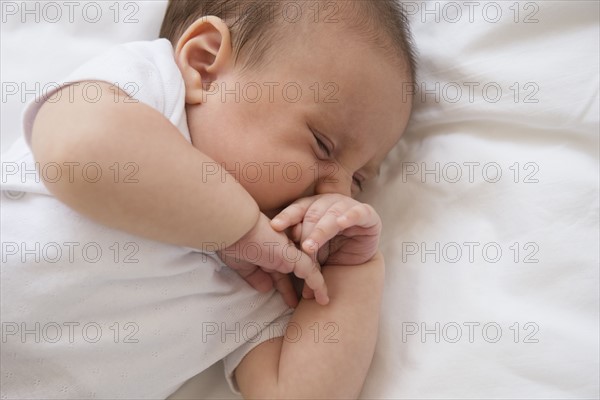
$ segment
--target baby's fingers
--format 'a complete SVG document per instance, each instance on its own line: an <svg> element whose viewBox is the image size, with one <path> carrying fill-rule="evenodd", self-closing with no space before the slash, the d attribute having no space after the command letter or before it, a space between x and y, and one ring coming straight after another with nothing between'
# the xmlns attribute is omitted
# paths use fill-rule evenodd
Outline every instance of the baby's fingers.
<svg viewBox="0 0 600 400"><path fill-rule="evenodd" d="M304 254L305 259L297 263L293 273L299 278L304 279L307 286L314 291L314 296L318 304L325 305L329 302L326 285L318 263L312 261L308 256Z"/></svg>
<svg viewBox="0 0 600 400"><path fill-rule="evenodd" d="M338 219L345 214L344 209L344 204L340 203L336 203L324 212L319 218L316 224L311 229L309 226L310 232L302 244L303 250L312 255L316 254L319 249L326 243L341 232L343 230L338 223Z"/></svg>
<svg viewBox="0 0 600 400"><path fill-rule="evenodd" d="M295 225L299 223L303 220L305 214L309 206L313 203L314 199L308 198L304 198L298 200L292 204L287 207L272 219L271 224L272 228L278 231L282 231L286 229L291 226Z"/></svg>
<svg viewBox="0 0 600 400"><path fill-rule="evenodd" d="M365 228L381 227L381 220L379 216L371 206L367 204L359 204L347 210L347 211L337 218L336 222L341 231L353 226Z"/></svg>

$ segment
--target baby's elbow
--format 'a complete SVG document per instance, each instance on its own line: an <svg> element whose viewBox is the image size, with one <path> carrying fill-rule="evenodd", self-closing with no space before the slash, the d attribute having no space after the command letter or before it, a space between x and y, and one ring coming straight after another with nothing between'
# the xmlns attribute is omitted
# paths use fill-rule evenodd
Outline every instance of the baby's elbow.
<svg viewBox="0 0 600 400"><path fill-rule="evenodd" d="M41 108L34 122L31 139L31 146L40 180L52 194L59 198L68 197L72 191L77 190L76 180L79 176L74 173L76 167L81 168L81 163L77 162L81 152L76 149L77 132L68 132L68 127L59 122L64 117L61 107L51 103L45 103Z"/></svg>

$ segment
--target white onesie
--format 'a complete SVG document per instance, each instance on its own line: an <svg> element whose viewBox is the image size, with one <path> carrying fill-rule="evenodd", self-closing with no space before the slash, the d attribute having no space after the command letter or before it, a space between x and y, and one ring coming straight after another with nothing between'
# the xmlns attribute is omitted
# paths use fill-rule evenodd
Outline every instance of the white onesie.
<svg viewBox="0 0 600 400"><path fill-rule="evenodd" d="M2 341L1 346L2 398L165 398L179 388L183 383L219 360L224 359L226 375L233 390L237 391L232 373L245 354L262 341L282 335L291 313L278 293L259 294L215 255L145 239L102 226L73 211L53 197L42 184L40 174L51 177L57 170L53 165L40 165L38 174L29 147L32 123L44 99L55 102L55 90L32 102L25 111L24 126L25 140L18 141L3 158L2 172L1 221L2 243L1 292ZM172 45L165 38L151 42L136 42L118 46L81 67L65 80L71 90L84 90L90 100L115 94L98 92L99 86L81 81L104 81L114 84L134 98L155 108L179 128L186 140L190 141L184 105L184 82L174 60ZM98 170L95 165L73 165L72 172L94 180ZM135 176L135 166L120 165L107 172Z"/></svg>

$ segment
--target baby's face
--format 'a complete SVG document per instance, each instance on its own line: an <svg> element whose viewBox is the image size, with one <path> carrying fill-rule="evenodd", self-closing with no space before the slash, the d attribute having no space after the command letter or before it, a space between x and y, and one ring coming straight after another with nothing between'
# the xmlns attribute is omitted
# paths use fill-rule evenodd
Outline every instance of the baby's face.
<svg viewBox="0 0 600 400"><path fill-rule="evenodd" d="M236 68L221 76L208 91L202 104L188 107L188 122L194 146L224 166L254 198L264 213L271 215L298 198L325 193L357 194L364 182L376 176L381 162L400 137L409 120L411 97L404 98L403 90L409 76L374 48L335 29L325 29L327 33L305 32L292 38L281 52L262 69L243 72Z"/></svg>

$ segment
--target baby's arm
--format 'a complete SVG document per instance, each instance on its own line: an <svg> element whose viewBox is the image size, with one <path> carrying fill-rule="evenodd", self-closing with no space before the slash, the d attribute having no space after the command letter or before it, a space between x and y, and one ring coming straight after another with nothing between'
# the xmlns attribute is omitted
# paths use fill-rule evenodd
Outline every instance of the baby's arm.
<svg viewBox="0 0 600 400"><path fill-rule="evenodd" d="M292 235L309 251L315 252L328 249L325 256L329 259L322 272L329 289L330 301L328 307L319 307L304 290L303 299L293 315L288 327L290 333L281 338L260 345L247 355L235 371L238 383L245 397L254 398L352 398L359 394L373 354L376 340L384 273L384 261L376 249L381 229L381 220L373 208L348 197L336 194L326 194L298 200L281 212L271 223L280 230L293 226ZM309 245L311 239L317 246Z"/></svg>
<svg viewBox="0 0 600 400"><path fill-rule="evenodd" d="M265 254L259 266L268 271L287 273L293 271L319 293L319 302L326 303L326 288L320 272L311 258L291 244L285 235L273 230L249 193L216 162L186 141L178 130L161 113L140 102L133 102L124 92L119 92L116 100L112 95L115 88L103 82L97 82L106 94L93 104L83 98L82 91L71 91L70 95L57 95L58 101L45 103L38 113L33 126L32 147L36 161L43 167L50 164L61 167L60 179L41 174L47 189L64 203L80 213L104 225L154 240L209 251L222 250L239 243L240 239L253 243L267 243L280 250ZM294 307L293 289L281 279L274 284L290 305ZM258 278L271 282L270 277L264 273L243 277L255 288L271 289ZM96 181L98 170L102 176ZM85 166L95 167L86 170Z"/></svg>
<svg viewBox="0 0 600 400"><path fill-rule="evenodd" d="M42 167L53 162L61 167L61 179L55 182L44 180L47 189L60 200L80 213L108 226L159 241L211 251L233 244L254 226L260 215L257 204L242 186L231 176L220 171L221 167L210 158L189 144L175 127L159 112L140 102L132 102L122 91L117 101L112 95L115 88L106 83L99 82L105 95L97 103L91 103L83 98L82 91L72 91L72 97L65 92L57 102L46 102L41 108L33 125L32 148L36 160ZM89 168L89 177L82 173L82 167L97 164L102 174L100 181L92 183L98 168ZM220 170L215 174L206 174L207 168Z"/></svg>
<svg viewBox="0 0 600 400"><path fill-rule="evenodd" d="M373 355L377 336L380 307L384 278L384 262L380 253L364 264L351 266L329 265L322 269L329 290L330 302L326 307L319 306L314 300L303 299L294 313L288 326L289 334L285 337L262 343L246 355L236 370L236 379L245 398L355 398L359 395ZM299 331L302 335L296 340Z"/></svg>

